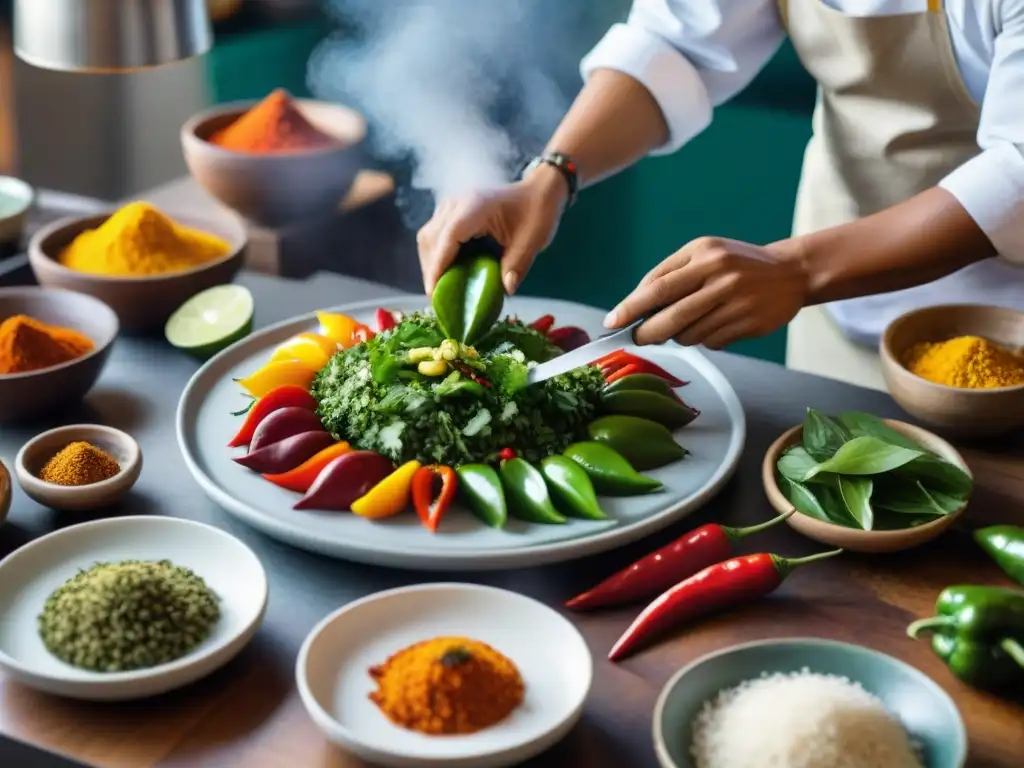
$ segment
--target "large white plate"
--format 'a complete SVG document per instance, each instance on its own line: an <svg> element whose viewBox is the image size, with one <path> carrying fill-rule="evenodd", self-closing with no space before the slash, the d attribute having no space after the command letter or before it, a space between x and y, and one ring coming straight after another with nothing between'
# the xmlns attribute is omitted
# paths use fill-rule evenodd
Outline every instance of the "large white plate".
<svg viewBox="0 0 1024 768"><path fill-rule="evenodd" d="M602 500L602 506L614 521L603 523L571 519L566 525L548 526L511 521L505 530L490 529L467 513L451 510L437 533L430 534L411 513L375 523L347 513L292 510L297 495L273 485L231 460L243 450L225 447L241 421L230 414L246 403L235 380L264 365L274 347L299 332L318 329L314 313L269 327L241 341L209 360L194 376L183 392L177 415L178 440L187 466L206 493L226 510L273 537L299 547L326 555L385 566L440 570L527 567L573 559L622 546L662 528L705 504L731 476L738 462L745 440L745 416L734 390L718 369L697 350L671 345L659 348L645 348L641 354L691 383L681 391L687 402L702 411L700 417L676 435L692 453L686 459L650 473L666 484L665 492L640 497ZM601 311L566 302L514 297L506 302L506 311L529 320L549 312L555 315L559 325L577 325L597 337L603 331ZM370 324L378 301L333 308ZM408 312L424 309L424 297L399 297L384 301L388 308Z"/></svg>

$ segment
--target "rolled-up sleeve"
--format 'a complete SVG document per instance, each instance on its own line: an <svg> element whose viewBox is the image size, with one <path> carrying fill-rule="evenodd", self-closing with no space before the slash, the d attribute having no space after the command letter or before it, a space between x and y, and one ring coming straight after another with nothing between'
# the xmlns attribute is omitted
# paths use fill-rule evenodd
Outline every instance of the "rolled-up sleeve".
<svg viewBox="0 0 1024 768"><path fill-rule="evenodd" d="M982 153L956 169L940 182L940 186L954 195L988 237L998 252L1008 260L1024 266L1024 0L1005 0L1002 11L1004 16L1002 28L995 41L995 53L983 102L978 137Z"/></svg>
<svg viewBox="0 0 1024 768"><path fill-rule="evenodd" d="M612 69L633 77L648 89L661 109L669 128L670 140L653 154L665 154L675 151L704 130L711 122L714 108L736 95L755 77L776 51L784 37L776 0L635 0L626 23L616 24L583 60L580 70L585 80L597 69Z"/></svg>

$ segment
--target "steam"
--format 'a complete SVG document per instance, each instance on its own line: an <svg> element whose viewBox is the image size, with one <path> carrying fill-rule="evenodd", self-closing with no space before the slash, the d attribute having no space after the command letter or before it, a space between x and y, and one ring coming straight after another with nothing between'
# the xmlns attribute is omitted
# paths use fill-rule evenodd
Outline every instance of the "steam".
<svg viewBox="0 0 1024 768"><path fill-rule="evenodd" d="M370 121L375 154L390 160L412 160L411 188L432 194L405 196L407 223L415 227L428 217L435 198L498 185L511 179L527 155L535 153L558 124L579 81L575 68L580 54L592 40L576 46L565 45L567 37L579 37L580 18L588 0L329 0L329 6L342 23L357 26L321 44L309 63L310 88L318 97L348 103L362 110ZM553 73L564 75L561 83Z"/></svg>

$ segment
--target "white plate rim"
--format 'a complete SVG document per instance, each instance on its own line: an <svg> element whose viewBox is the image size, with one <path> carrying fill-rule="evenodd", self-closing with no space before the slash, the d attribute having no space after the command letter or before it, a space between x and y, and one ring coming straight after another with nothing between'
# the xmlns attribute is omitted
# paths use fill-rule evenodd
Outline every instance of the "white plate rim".
<svg viewBox="0 0 1024 768"><path fill-rule="evenodd" d="M669 347L677 355L686 356L688 364L698 369L720 395L732 422L732 433L725 459L701 489L682 502L673 504L666 510L625 526L616 526L584 537L534 546L522 546L478 552L455 553L361 544L353 546L305 535L291 526L264 515L220 488L201 468L189 450L187 414L192 399L199 406L206 394L199 391L205 377L219 362L243 348L292 326L301 327L317 319L315 310L272 324L232 344L207 361L192 377L182 391L176 415L176 434L180 450L189 472L208 496L228 512L271 537L305 550L332 557L382 566L426 570L468 569L477 571L536 566L576 559L621 547L659 531L696 510L716 495L737 470L746 441L746 421L743 406L730 382L708 358L695 348ZM389 303L422 302L425 308L430 302L424 295L400 294L334 306L319 311L352 314L374 309ZM579 303L542 299L554 303L603 314L600 310Z"/></svg>
<svg viewBox="0 0 1024 768"><path fill-rule="evenodd" d="M537 610L548 613L561 622L578 638L588 657L586 684L581 689L581 697L567 717L555 723L526 742L511 747L505 746L481 751L472 755L472 760L493 759L545 740L579 715L589 696L594 676L594 660L586 640L575 624L553 608L527 595L498 587L463 582L443 581L402 586L379 591L350 602L332 612L317 623L304 640L297 656L295 671L296 684L302 701L307 710L320 727L336 731L367 752L384 753L407 760L429 760L425 756L368 743L342 724L323 708L310 691L304 672L312 645L326 628L341 617L365 605L390 599L401 595L441 589L511 596L532 605ZM465 762L468 758L436 758L432 760L450 759L454 763Z"/></svg>
<svg viewBox="0 0 1024 768"><path fill-rule="evenodd" d="M27 666L0 650L0 665L21 677L48 681L79 690L87 690L93 686L114 687L170 676L201 665L219 654L243 637L251 636L262 621L267 609L269 594L269 581L264 567L258 556L241 540L220 528L190 519L155 515L135 515L100 519L69 526L41 536L16 549L0 561L0 579L4 568L16 558L24 557L36 548L54 539L75 534L85 528L114 527L119 524L151 525L155 522L190 527L221 538L240 548L252 558L261 577L258 585L254 584L260 593L260 608L247 625L198 653L190 653L174 661L146 669L108 673L95 673L95 677L72 677L50 672L41 672L32 666Z"/></svg>

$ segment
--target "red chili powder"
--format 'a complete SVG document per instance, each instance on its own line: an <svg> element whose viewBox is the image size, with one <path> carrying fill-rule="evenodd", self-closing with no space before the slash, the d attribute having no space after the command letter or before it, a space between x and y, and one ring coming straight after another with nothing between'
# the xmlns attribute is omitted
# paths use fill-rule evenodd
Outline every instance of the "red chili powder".
<svg viewBox="0 0 1024 768"><path fill-rule="evenodd" d="M213 135L210 142L233 151L252 154L268 154L321 148L337 144L337 140L323 133L313 126L294 105L290 95L284 89L277 89L231 124Z"/></svg>

